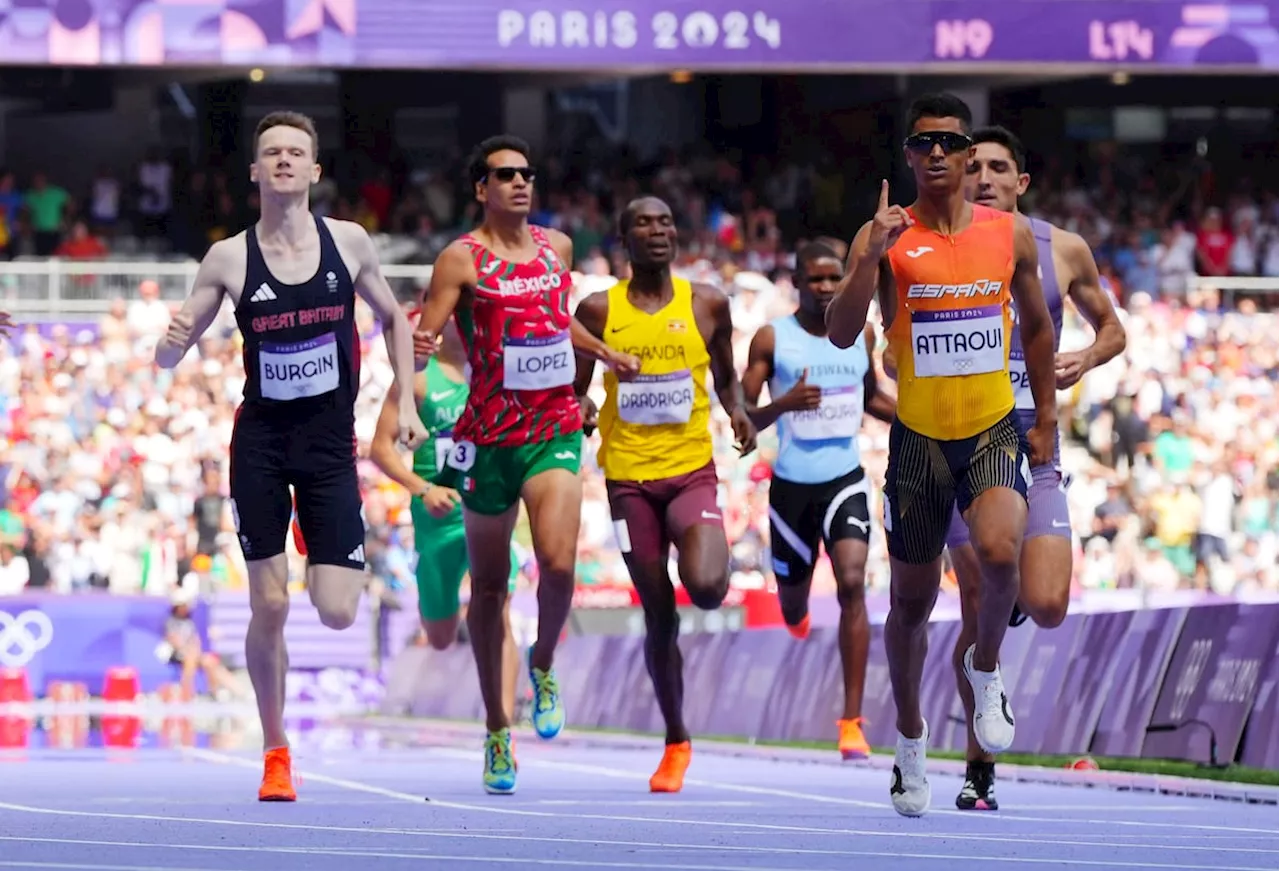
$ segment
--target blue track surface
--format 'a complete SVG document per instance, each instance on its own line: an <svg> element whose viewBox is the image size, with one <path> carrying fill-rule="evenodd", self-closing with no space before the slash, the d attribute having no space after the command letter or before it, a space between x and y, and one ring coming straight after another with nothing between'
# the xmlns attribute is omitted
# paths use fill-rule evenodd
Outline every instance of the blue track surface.
<svg viewBox="0 0 1280 871"><path fill-rule="evenodd" d="M796 762L696 752L683 794L649 795L646 781L658 758L654 748L611 749L570 741L542 742L522 732L517 742L520 784L516 796L490 797L481 792L479 729L460 740L458 727L434 735L432 726L342 729L320 726L295 745L295 764L302 778L297 804L259 804L255 798L261 763L250 736L233 750L34 750L0 763L0 868L261 871L351 871L360 863L383 869L539 867L710 871L881 868L908 871L976 867L965 862L994 863L994 867L1271 871L1279 866L1276 806L1064 786L1000 782L998 813L961 813L952 804L961 782L954 776L933 775L933 812L921 819L902 819L888 806L888 773L863 766Z"/></svg>

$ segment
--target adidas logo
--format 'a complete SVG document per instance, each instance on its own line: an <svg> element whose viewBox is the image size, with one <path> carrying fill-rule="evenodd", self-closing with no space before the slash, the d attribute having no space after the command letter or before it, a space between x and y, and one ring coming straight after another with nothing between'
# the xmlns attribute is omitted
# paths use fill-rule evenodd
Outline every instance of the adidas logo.
<svg viewBox="0 0 1280 871"><path fill-rule="evenodd" d="M264 282L260 286L250 297L250 302L259 302L272 301L278 298L272 289Z"/></svg>
<svg viewBox="0 0 1280 871"><path fill-rule="evenodd" d="M363 563L365 562L365 550L363 545L359 545L349 554L347 558L349 561Z"/></svg>

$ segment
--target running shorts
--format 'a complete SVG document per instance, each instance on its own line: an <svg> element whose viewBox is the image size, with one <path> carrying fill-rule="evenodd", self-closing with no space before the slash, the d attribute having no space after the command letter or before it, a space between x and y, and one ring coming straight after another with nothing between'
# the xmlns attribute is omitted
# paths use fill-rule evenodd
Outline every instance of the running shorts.
<svg viewBox="0 0 1280 871"><path fill-rule="evenodd" d="M884 498L884 523L889 555L907 564L927 564L941 556L955 507L963 514L980 494L992 488L1010 488L1026 498L1031 479L1029 443L1013 411L990 428L972 437L955 440L936 440L909 429L896 417L891 426Z"/></svg>
<svg viewBox="0 0 1280 871"><path fill-rule="evenodd" d="M365 569L365 523L356 465L352 411L323 402L276 410L246 403L237 411L230 447L230 502L238 538L246 561L266 560L284 552L296 498L297 520L309 564Z"/></svg>
<svg viewBox="0 0 1280 871"><path fill-rule="evenodd" d="M798 483L775 477L770 482L769 498L770 538L773 568L778 585L804 584L810 579L817 557L819 542L823 543L829 554L836 541L855 539L868 544L870 538L870 482L861 466L843 476L826 483Z"/></svg>
<svg viewBox="0 0 1280 871"><path fill-rule="evenodd" d="M470 568L461 507L457 507L443 518L436 518L429 513L420 498L413 498L410 508L413 523L417 556L416 577L420 617L426 621L446 620L457 615L460 608L460 586ZM520 567L513 550L511 557L509 592L514 592Z"/></svg>
<svg viewBox="0 0 1280 871"><path fill-rule="evenodd" d="M564 469L576 475L580 471L583 436L581 430L556 436L546 441L525 445L477 445L468 440L457 441L448 457L439 482L458 491L466 508L478 514L494 516L502 514L516 504L526 481L541 473L554 469Z"/></svg>
<svg viewBox="0 0 1280 871"><path fill-rule="evenodd" d="M1027 494L1028 514L1024 540L1045 536L1056 536L1071 540L1072 533L1066 489L1069 483L1063 476L1059 468L1051 464L1031 467L1031 484ZM970 545L969 530L957 506L953 513L946 540L948 549Z"/></svg>
<svg viewBox="0 0 1280 871"><path fill-rule="evenodd" d="M666 562L671 544L679 542L687 530L696 525L713 525L723 529L723 516L717 501L718 481L714 464L709 463L692 472L659 480L640 482L606 480L606 488L618 546L625 559L648 564Z"/></svg>

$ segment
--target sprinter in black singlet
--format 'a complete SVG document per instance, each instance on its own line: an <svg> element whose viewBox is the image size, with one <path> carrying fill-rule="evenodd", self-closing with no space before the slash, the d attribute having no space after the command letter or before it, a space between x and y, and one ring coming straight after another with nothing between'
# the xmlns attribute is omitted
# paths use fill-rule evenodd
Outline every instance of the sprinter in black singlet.
<svg viewBox="0 0 1280 871"><path fill-rule="evenodd" d="M411 450L427 435L412 400L413 356L411 328L381 272L376 250L366 231L356 223L312 217L308 203L309 189L319 178L316 131L310 119L296 112L277 112L264 117L255 134L255 161L250 170L261 196L261 219L245 232L214 244L199 267L191 294L155 351L158 365L172 369L215 319L224 298L231 299L244 341L245 389L231 440L231 507L248 569L252 615L246 639L246 664L255 690L264 736L264 775L258 798L264 801L296 801L283 714L287 659L283 631L289 605L285 544L292 512L290 486L296 491L298 520L307 549L309 595L325 625L340 630L353 624L365 582L365 526L355 463L354 405L359 385L360 354L353 309L358 292L382 322L402 401L399 413L401 443Z"/></svg>

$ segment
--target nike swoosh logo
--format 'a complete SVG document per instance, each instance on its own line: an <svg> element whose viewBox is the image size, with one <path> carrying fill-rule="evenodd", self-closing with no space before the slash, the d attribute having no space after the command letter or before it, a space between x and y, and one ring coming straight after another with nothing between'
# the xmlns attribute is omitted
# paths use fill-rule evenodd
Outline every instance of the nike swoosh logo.
<svg viewBox="0 0 1280 871"><path fill-rule="evenodd" d="M1070 523L1054 520L1051 525L1055 528L1066 528L1070 526Z"/></svg>
<svg viewBox="0 0 1280 871"><path fill-rule="evenodd" d="M618 332L628 329L630 325L619 327L614 327L609 330L610 334L615 334Z"/></svg>
<svg viewBox="0 0 1280 871"><path fill-rule="evenodd" d="M435 402L443 401L445 399L449 398L451 394L450 392L446 392L442 393L431 393L429 397L430 401Z"/></svg>

